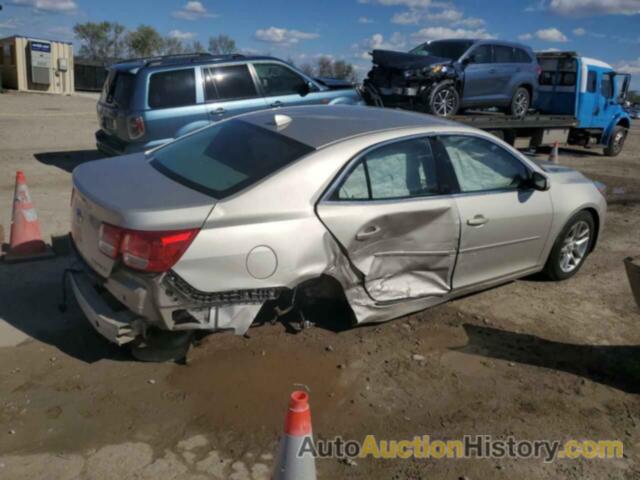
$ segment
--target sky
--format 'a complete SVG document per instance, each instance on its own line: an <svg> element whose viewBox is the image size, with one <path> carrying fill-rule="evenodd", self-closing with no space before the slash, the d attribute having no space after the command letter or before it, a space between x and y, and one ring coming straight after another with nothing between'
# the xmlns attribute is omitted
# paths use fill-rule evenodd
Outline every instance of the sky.
<svg viewBox="0 0 640 480"><path fill-rule="evenodd" d="M303 0L0 0L0 37L18 34L77 43L71 30L74 24L89 21L117 21L132 29L141 23L152 25L163 34L189 41L197 39L206 44L209 36L224 33L235 39L239 48L249 53L269 53L298 63L313 62L320 54L354 63L362 76L368 71L370 64L368 52L375 48L407 50L426 40L457 37L478 38L496 38L523 42L538 50L553 49L573 51L608 62L617 69L635 74L633 87L640 90L640 0Z"/></svg>

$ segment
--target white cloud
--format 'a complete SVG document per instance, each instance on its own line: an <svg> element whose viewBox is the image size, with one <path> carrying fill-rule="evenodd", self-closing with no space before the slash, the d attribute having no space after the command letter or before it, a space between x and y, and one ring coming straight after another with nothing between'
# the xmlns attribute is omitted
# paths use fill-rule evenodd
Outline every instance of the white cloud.
<svg viewBox="0 0 640 480"><path fill-rule="evenodd" d="M551 28L544 29L538 30L535 34L536 37L541 40L551 42L558 42L563 43L568 41L568 39L561 31L556 28L551 27Z"/></svg>
<svg viewBox="0 0 640 480"><path fill-rule="evenodd" d="M422 12L415 10L405 10L407 11L399 12L395 13L391 19L391 22L395 24L405 25L418 24L422 18Z"/></svg>
<svg viewBox="0 0 640 480"><path fill-rule="evenodd" d="M404 50L406 46L406 40L404 36L398 32L394 32L389 38L385 38L383 34L377 33L367 38L356 44L352 45L352 49L357 50L356 58L367 60L371 59L369 52L376 49L389 50Z"/></svg>
<svg viewBox="0 0 640 480"><path fill-rule="evenodd" d="M9 30L14 30L18 28L21 24L16 18L10 18L5 21L0 22L0 30L4 29Z"/></svg>
<svg viewBox="0 0 640 480"><path fill-rule="evenodd" d="M634 15L640 14L640 1L636 0L551 0L548 7L552 12L564 15L574 16L580 16L609 14Z"/></svg>
<svg viewBox="0 0 640 480"><path fill-rule="evenodd" d="M526 41L529 40L533 38L533 35L530 33L525 33L527 34L522 34L518 36L518 39L522 41Z"/></svg>
<svg viewBox="0 0 640 480"><path fill-rule="evenodd" d="M377 4L385 6L404 6L412 8L424 8L428 7L432 5L432 0L358 0L358 3L365 4Z"/></svg>
<svg viewBox="0 0 640 480"><path fill-rule="evenodd" d="M479 28L484 27L486 23L483 19L474 17L470 17L468 18L464 18L460 20L456 21L451 25L456 26L471 28Z"/></svg>
<svg viewBox="0 0 640 480"><path fill-rule="evenodd" d="M495 35L491 34L484 29L471 30L459 28L455 29L446 27L426 27L411 35L412 37L418 41L424 41L448 38L464 38L487 39L495 38Z"/></svg>
<svg viewBox="0 0 640 480"><path fill-rule="evenodd" d="M319 38L319 34L294 30L285 29L272 26L272 27L265 29L258 29L255 33L255 38L260 41L284 46L296 44L303 40L309 40Z"/></svg>
<svg viewBox="0 0 640 480"><path fill-rule="evenodd" d="M169 33L169 37L177 39L183 41L191 40L195 37L195 33L191 32L184 32L178 29L174 29L176 30L171 30Z"/></svg>
<svg viewBox="0 0 640 480"><path fill-rule="evenodd" d="M363 24L370 24L375 22L371 19L372 18L362 16L364 17L359 17L358 22L358 23Z"/></svg>
<svg viewBox="0 0 640 480"><path fill-rule="evenodd" d="M573 34L577 36L583 36L587 33L585 29L581 27L577 28L576 27L573 31Z"/></svg>
<svg viewBox="0 0 640 480"><path fill-rule="evenodd" d="M436 22L445 22L450 23L459 21L463 19L463 14L458 10L454 8L449 9L445 9L438 13L434 14L428 14L427 17L428 20Z"/></svg>
<svg viewBox="0 0 640 480"><path fill-rule="evenodd" d="M175 18L192 21L204 18L214 18L219 15L209 12L203 4L199 1L188 1L181 10L179 10L172 12L172 16Z"/></svg>
<svg viewBox="0 0 640 480"><path fill-rule="evenodd" d="M614 65L615 70L622 73L629 73L633 75L640 75L640 56L635 60L624 60L619 62Z"/></svg>
<svg viewBox="0 0 640 480"><path fill-rule="evenodd" d="M39 11L58 12L71 12L77 10L77 3L73 0L13 0L12 4L19 5L29 6Z"/></svg>

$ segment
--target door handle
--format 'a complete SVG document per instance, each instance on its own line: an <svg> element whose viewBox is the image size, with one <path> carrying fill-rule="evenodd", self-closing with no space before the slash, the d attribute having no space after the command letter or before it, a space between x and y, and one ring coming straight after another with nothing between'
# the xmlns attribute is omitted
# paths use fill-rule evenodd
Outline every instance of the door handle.
<svg viewBox="0 0 640 480"><path fill-rule="evenodd" d="M276 101L271 104L271 107L276 108L282 107L283 105L284 104L280 101Z"/></svg>
<svg viewBox="0 0 640 480"><path fill-rule="evenodd" d="M476 215L472 218L467 220L467 224L470 226L481 226L485 224L489 221L487 218L482 215Z"/></svg>
<svg viewBox="0 0 640 480"><path fill-rule="evenodd" d="M227 111L223 108L218 108L215 110L211 111L212 114L217 115L224 115L226 112Z"/></svg>
<svg viewBox="0 0 640 480"><path fill-rule="evenodd" d="M358 233L356 235L356 239L359 240L364 240L376 235L381 231L380 227L379 227L375 225L370 225Z"/></svg>

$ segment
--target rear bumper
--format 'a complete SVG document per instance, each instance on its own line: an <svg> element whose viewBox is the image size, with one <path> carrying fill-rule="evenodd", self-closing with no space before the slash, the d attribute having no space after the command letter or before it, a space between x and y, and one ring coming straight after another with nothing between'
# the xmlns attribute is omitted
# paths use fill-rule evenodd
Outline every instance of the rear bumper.
<svg viewBox="0 0 640 480"><path fill-rule="evenodd" d="M126 309L117 310L112 307L107 300L104 293L100 293L90 276L85 273L72 273L70 277L70 283L75 297L82 311L96 331L112 342L120 346L130 342L143 333L144 324L143 318Z"/></svg>
<svg viewBox="0 0 640 480"><path fill-rule="evenodd" d="M146 151L165 144L173 140L172 138L163 139L150 141L146 143L128 143L107 133L103 130L99 130L95 132L96 146L98 150L110 156L116 156Z"/></svg>

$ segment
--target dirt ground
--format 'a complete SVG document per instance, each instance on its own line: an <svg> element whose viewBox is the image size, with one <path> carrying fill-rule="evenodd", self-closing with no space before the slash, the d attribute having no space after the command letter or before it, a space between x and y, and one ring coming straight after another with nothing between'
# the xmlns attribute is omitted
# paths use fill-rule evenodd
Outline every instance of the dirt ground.
<svg viewBox="0 0 640 480"><path fill-rule="evenodd" d="M625 447L624 458L615 460L560 460L546 464L541 460L356 460L356 466L332 459L317 460L318 478L405 479L640 479L640 311L632 300L622 261L640 252L640 129L634 129L621 156L611 160L595 150L561 150L561 162L607 184L613 200L601 244L575 279L555 284L533 278L517 281L385 324L352 329L312 328L293 335L280 323L251 329L247 338L224 334L209 336L191 352L188 365L138 363L96 334L73 302L65 314L59 312L62 270L71 262L67 256L35 263L8 265L0 263L0 479L269 479L289 393L299 383L309 387L315 438L341 437L360 441L369 433L385 439L404 439L427 434L436 439L456 439L469 434L522 439L621 439ZM78 97L0 94L0 221L8 238L15 170L24 169L46 237L67 233L71 169L79 163L99 157L93 146L95 100Z"/></svg>

